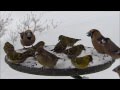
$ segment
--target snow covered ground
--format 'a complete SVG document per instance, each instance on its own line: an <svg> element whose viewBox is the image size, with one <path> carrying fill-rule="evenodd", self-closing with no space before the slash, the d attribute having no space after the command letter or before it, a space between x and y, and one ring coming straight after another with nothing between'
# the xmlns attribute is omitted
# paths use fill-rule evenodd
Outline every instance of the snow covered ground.
<svg viewBox="0 0 120 90"><path fill-rule="evenodd" d="M76 56L78 57L82 57L87 55L91 55L93 59L92 63L89 63L88 67L99 66L97 65L102 65L110 61L112 61L112 57L106 54L102 54L98 53L95 49L91 47L92 48L88 47L85 47L86 50L83 50L80 55ZM49 46L45 46L44 49L51 53L60 58L61 59L58 59L57 63L54 68L55 69L72 69L76 67L72 64L71 59L69 59L67 55L63 53L57 53L52 51L50 51L54 49L55 45L51 45ZM36 57L30 57L28 58L23 62L19 64L22 66L25 66L31 68L41 68L44 66L40 64L35 58ZM27 51L25 50L15 50L20 53ZM6 59L10 62L12 61L8 58ZM69 46L68 48L70 48Z"/></svg>
<svg viewBox="0 0 120 90"><path fill-rule="evenodd" d="M40 34L41 33L35 33L37 39L35 43L36 43L41 40L45 41L46 43L46 45L53 45L57 43L58 36L62 34L68 36L82 39L83 40L78 43L84 44L86 46L93 47L90 38L86 36L86 33L91 29L95 28L101 31L102 34L110 38L119 46L120 46L120 30L119 28L120 12L100 11L101 12L95 11L96 12L88 11L70 11L72 12L64 11L59 11L53 12L54 11L46 13L44 18L53 18L57 21L62 21L62 24L58 25L60 26L55 29L52 29L44 31ZM2 48L3 48L4 43L7 41L9 41L9 35L7 36L3 36L5 37L1 38L0 53L1 78L10 79L8 78L17 79L15 78L22 79L44 79L72 79L72 77L68 77L48 76L42 76L27 74L16 71L12 69L5 63L4 58L5 54ZM93 74L83 75L88 77L91 79L118 79L119 77L119 76L111 70L120 64L120 59L118 59L110 68L100 72ZM14 30L17 22L24 17L25 14L30 12L12 12L13 21L10 27L10 30ZM16 50L17 49L22 48L22 47L18 41L15 45ZM34 12L37 14L39 14L39 12ZM8 33L7 31L6 34Z"/></svg>

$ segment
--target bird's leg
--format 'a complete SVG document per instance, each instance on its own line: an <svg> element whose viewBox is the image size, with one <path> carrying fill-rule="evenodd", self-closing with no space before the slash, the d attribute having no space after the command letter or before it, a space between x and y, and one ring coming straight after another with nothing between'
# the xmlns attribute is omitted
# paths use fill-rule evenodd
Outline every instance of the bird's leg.
<svg viewBox="0 0 120 90"><path fill-rule="evenodd" d="M72 78L77 79L82 79L82 77L80 76L71 76Z"/></svg>

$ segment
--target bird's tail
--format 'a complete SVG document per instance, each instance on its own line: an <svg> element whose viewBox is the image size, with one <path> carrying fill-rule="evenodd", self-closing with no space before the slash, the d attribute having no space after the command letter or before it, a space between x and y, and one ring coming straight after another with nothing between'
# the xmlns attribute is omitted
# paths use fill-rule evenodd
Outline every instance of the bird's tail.
<svg viewBox="0 0 120 90"><path fill-rule="evenodd" d="M54 51L54 49L53 49L49 51Z"/></svg>
<svg viewBox="0 0 120 90"><path fill-rule="evenodd" d="M76 41L80 41L82 39L76 39Z"/></svg>

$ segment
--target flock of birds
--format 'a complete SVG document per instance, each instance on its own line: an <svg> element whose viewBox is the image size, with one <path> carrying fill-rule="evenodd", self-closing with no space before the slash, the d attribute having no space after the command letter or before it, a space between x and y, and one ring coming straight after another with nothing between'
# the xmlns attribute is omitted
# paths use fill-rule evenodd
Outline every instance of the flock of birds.
<svg viewBox="0 0 120 90"><path fill-rule="evenodd" d="M38 47L34 47L33 45L36 39L34 34L31 30L27 30L24 32L20 33L21 40L20 40L22 45L24 48L25 50L25 46L29 46L32 45L33 49L33 50L27 50L26 52L20 53L16 52L13 45L8 42L6 42L4 46L4 50L6 53L9 59L13 61L13 63L19 64L20 63L26 60L26 56L28 57L32 55L34 55L35 59L42 65L43 65L43 69L45 67L54 68L57 62L60 58L44 49L45 43L46 42L42 41L37 45L36 46ZM55 45L54 49L50 51L52 51L58 53L62 53L66 54L71 61L74 66L79 69L84 69L88 67L89 63L93 61L93 59L91 55L87 55L82 57L76 57L81 54L82 50L86 50L85 49L84 45L81 44L77 45L73 45L77 42L82 39L77 39L69 37L62 35L60 35L58 39L59 42ZM110 55L113 59L117 59L120 58L120 48L114 43L113 43L111 39L103 36L100 32L100 31L96 29L92 29L86 34L88 34L87 36L91 37L92 43L94 47L97 51L98 53ZM67 50L67 47L71 47L69 48ZM33 53L34 51L35 50L36 50L35 53ZM120 73L120 69L117 69L119 71ZM116 69L114 70L115 72L116 70Z"/></svg>

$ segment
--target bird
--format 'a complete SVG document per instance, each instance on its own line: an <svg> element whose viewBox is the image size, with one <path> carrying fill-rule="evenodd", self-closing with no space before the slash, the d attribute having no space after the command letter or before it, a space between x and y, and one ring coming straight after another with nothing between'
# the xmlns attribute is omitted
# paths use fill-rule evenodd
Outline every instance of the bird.
<svg viewBox="0 0 120 90"><path fill-rule="evenodd" d="M44 48L45 44L45 42L43 41L38 42L36 45L35 44L32 48L36 50L38 47Z"/></svg>
<svg viewBox="0 0 120 90"><path fill-rule="evenodd" d="M71 63L75 66L75 68L79 69L83 69L87 68L90 62L93 62L93 59L91 55L85 55L87 56L79 57L78 57L71 59Z"/></svg>
<svg viewBox="0 0 120 90"><path fill-rule="evenodd" d="M120 58L120 48L109 38L101 38L103 39L99 40L99 42L104 48L106 54L110 55L113 59L117 59Z"/></svg>
<svg viewBox="0 0 120 90"><path fill-rule="evenodd" d="M58 53L63 53L64 51L67 47L67 46L63 41L59 41L55 46L53 50L50 50L55 52Z"/></svg>
<svg viewBox="0 0 120 90"><path fill-rule="evenodd" d="M120 77L120 65L113 69L114 73L115 72L119 75L119 79Z"/></svg>
<svg viewBox="0 0 120 90"><path fill-rule="evenodd" d="M96 29L94 29L90 30L87 34L87 36L91 37L92 43L94 47L97 51L98 53L105 54L104 46L100 44L99 40L100 41L102 38L106 38L100 33L100 31Z"/></svg>
<svg viewBox="0 0 120 90"><path fill-rule="evenodd" d="M82 50L86 50L85 49L84 45L80 45L82 44L74 46L73 47L68 49L63 52L68 55L69 58L74 58L81 54Z"/></svg>
<svg viewBox="0 0 120 90"><path fill-rule="evenodd" d="M78 41L82 39L77 39L69 37L62 35L60 35L58 40L62 41L66 44L68 45L66 46L72 46Z"/></svg>
<svg viewBox="0 0 120 90"><path fill-rule="evenodd" d="M26 58L30 57L34 55L34 51L32 49L28 49L28 50L22 53L16 52L13 45L8 42L6 42L4 46L4 51L6 52L8 59L10 59L11 62L15 64L18 64L23 62L27 59Z"/></svg>
<svg viewBox="0 0 120 90"><path fill-rule="evenodd" d="M14 51L14 47L11 43L7 42L6 42L3 48L6 54L10 53L8 52L13 52Z"/></svg>
<svg viewBox="0 0 120 90"><path fill-rule="evenodd" d="M53 54L47 51L43 48L39 47L38 49L37 47L36 54L36 59L42 66L43 64L43 68L54 68L54 67L56 64L58 60L59 58L60 60L60 58Z"/></svg>
<svg viewBox="0 0 120 90"><path fill-rule="evenodd" d="M20 35L21 39L20 40L21 43L25 50L25 46L30 46L34 44L36 38L35 37L34 33L30 30L26 30L25 32L21 32Z"/></svg>

